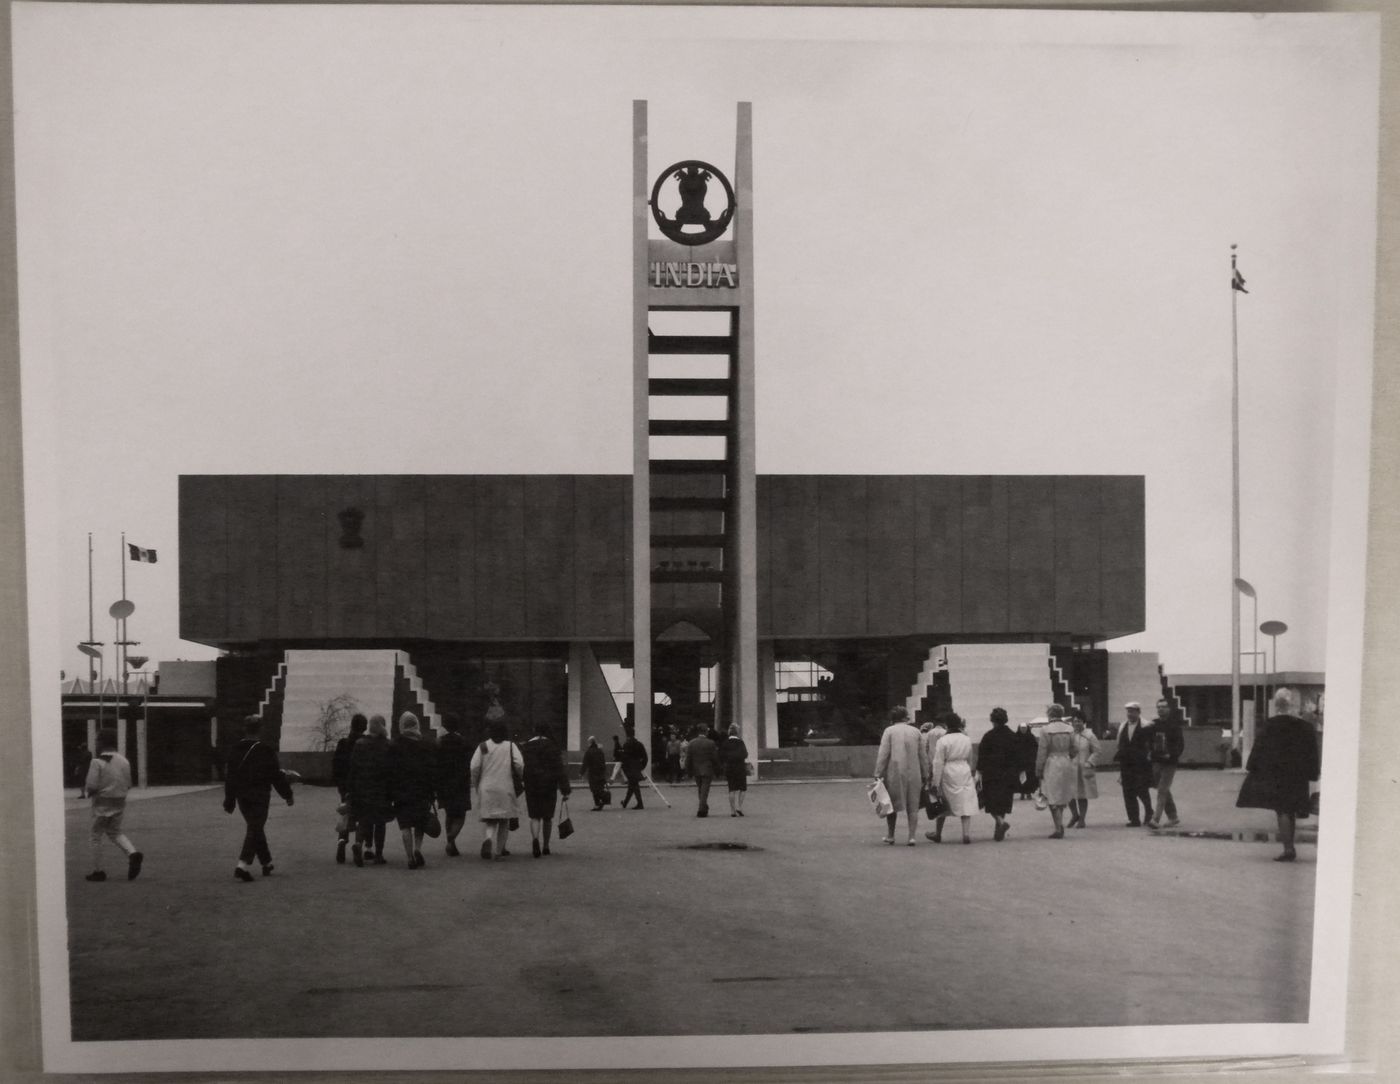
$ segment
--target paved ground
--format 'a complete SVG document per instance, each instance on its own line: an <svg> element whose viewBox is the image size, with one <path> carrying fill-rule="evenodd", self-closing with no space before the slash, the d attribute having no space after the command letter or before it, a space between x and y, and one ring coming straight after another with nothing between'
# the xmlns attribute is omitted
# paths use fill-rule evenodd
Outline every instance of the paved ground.
<svg viewBox="0 0 1400 1084"><path fill-rule="evenodd" d="M645 811L592 812L588 801L573 802L578 833L541 861L530 858L528 831L512 834L512 857L490 864L477 858L478 824L469 820L461 858L449 859L430 841L426 869L410 871L392 847L389 866L361 869L333 864L334 792L300 786L295 808L275 803L269 832L277 867L273 877L242 885L231 877L243 826L222 812L217 789L152 797L130 808L126 828L148 857L140 879L128 883L113 849L106 884L87 884L86 802L68 801L67 878L75 1039L442 1035L700 1034L1299 1021L1306 1018L1315 866L1311 841L1294 865L1274 863L1277 845L1128 830L1114 777L1108 775L1086 829L1051 842L1049 815L1018 802L1007 842L992 843L990 817L974 819L974 846L926 843L886 848L859 781L756 784L742 820L729 818L721 786L711 819L695 819L692 789L662 786L674 809L649 796ZM1186 830L1250 835L1271 828L1272 814L1232 809L1238 774L1182 772L1176 784ZM743 844L747 849L688 849L712 844Z"/></svg>

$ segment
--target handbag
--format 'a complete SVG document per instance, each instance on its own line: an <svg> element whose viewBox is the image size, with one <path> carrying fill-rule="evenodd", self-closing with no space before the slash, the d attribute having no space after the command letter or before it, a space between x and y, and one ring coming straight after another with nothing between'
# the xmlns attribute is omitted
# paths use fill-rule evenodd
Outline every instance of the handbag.
<svg viewBox="0 0 1400 1084"><path fill-rule="evenodd" d="M1048 799L1042 790L1037 790L1034 796L1034 806L1039 811L1043 811L1047 809L1049 805Z"/></svg>
<svg viewBox="0 0 1400 1084"><path fill-rule="evenodd" d="M443 829L436 807L430 807L421 826L425 836L437 840L442 834Z"/></svg>
<svg viewBox="0 0 1400 1084"><path fill-rule="evenodd" d="M884 817L893 812L893 805L884 782L877 778L872 783L868 791L868 797L877 816Z"/></svg>
<svg viewBox="0 0 1400 1084"><path fill-rule="evenodd" d="M938 793L935 788L929 787L924 792L924 808L929 819L934 819L948 815L949 807L946 802Z"/></svg>
<svg viewBox="0 0 1400 1084"><path fill-rule="evenodd" d="M567 799L561 799L561 808L562 816L558 822L558 838L561 840L569 838L575 831L574 826L568 811Z"/></svg>
<svg viewBox="0 0 1400 1084"><path fill-rule="evenodd" d="M509 820L508 827L509 831L517 831L520 827L520 821L518 817L511 817Z"/></svg>

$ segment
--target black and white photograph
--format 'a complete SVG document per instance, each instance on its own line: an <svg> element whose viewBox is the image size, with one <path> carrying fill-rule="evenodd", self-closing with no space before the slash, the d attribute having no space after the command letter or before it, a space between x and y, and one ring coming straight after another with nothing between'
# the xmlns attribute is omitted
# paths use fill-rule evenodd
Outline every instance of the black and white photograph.
<svg viewBox="0 0 1400 1084"><path fill-rule="evenodd" d="M24 502L44 1068L59 1072L645 1069L1327 1056L1345 1047L1355 862L1376 280L1380 19L1373 15L733 7L149 5L19 2L12 9Z"/></svg>

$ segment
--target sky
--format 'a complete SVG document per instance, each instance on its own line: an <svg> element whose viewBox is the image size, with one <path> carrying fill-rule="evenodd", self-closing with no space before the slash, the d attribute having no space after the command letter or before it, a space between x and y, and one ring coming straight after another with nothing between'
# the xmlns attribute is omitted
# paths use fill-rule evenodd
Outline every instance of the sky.
<svg viewBox="0 0 1400 1084"><path fill-rule="evenodd" d="M130 633L155 660L213 655L178 638L176 481L181 473L628 473L631 468L631 101L650 101L649 177L682 158L733 168L735 101L753 102L757 470L766 473L1139 473L1147 479L1147 631L1108 646L1157 651L1169 673L1229 672L1231 243L1249 287L1239 300L1243 576L1259 591L1259 618L1286 621L1280 668L1325 669L1329 589L1356 523L1333 518L1337 486L1364 485L1374 267L1377 70L1372 23L1348 17L867 10L55 5L16 3L14 14L21 347L29 540L32 606L52 604L69 674L86 670L73 645L87 636L86 535L95 535L98 639L111 638L102 614L119 595L119 536L160 553L157 565L129 565Z"/></svg>

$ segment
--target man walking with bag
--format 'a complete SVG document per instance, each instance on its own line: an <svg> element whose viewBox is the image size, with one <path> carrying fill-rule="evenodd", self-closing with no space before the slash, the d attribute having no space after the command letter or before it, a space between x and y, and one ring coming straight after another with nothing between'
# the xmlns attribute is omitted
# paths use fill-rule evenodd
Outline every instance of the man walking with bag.
<svg viewBox="0 0 1400 1084"><path fill-rule="evenodd" d="M261 864L263 877L269 876L274 869L265 831L265 826L269 813L271 791L275 788L289 807L294 804L294 797L275 750L260 739L262 722L258 716L250 715L244 720L244 737L231 752L226 773L224 809L230 815L237 806L246 823L245 837L233 875L241 882L252 882L251 865L255 856Z"/></svg>

